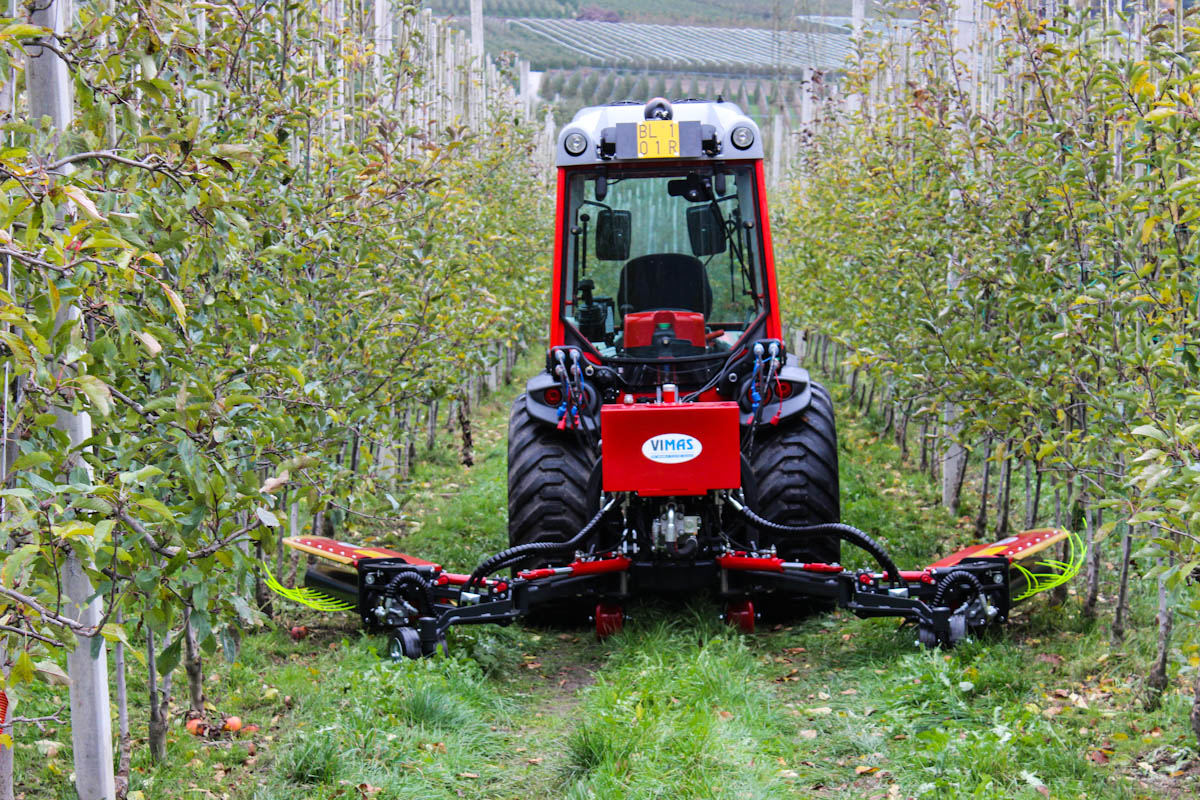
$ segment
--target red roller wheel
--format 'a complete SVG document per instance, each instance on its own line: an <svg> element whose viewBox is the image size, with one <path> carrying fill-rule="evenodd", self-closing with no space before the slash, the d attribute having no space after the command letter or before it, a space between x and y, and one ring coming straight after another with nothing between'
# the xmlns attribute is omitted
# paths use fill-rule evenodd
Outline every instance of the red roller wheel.
<svg viewBox="0 0 1200 800"><path fill-rule="evenodd" d="M747 599L742 600L732 601L726 606L725 617L726 623L736 628L740 632L750 634L755 632L755 614L753 602Z"/></svg>
<svg viewBox="0 0 1200 800"><path fill-rule="evenodd" d="M620 632L623 628L624 616L623 608L617 604L599 603L595 608L594 614L596 637L603 639Z"/></svg>

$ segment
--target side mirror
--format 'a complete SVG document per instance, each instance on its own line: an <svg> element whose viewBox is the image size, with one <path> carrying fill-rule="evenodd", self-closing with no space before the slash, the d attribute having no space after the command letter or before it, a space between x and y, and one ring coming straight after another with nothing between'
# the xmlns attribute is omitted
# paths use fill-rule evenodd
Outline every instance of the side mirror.
<svg viewBox="0 0 1200 800"><path fill-rule="evenodd" d="M711 205L689 207L686 211L687 226L692 253L697 257L711 255L725 252L726 246L726 238L720 220Z"/></svg>
<svg viewBox="0 0 1200 800"><path fill-rule="evenodd" d="M624 261L629 259L631 226L631 212L627 210L617 210L603 209L597 214L595 247L597 259L611 261Z"/></svg>

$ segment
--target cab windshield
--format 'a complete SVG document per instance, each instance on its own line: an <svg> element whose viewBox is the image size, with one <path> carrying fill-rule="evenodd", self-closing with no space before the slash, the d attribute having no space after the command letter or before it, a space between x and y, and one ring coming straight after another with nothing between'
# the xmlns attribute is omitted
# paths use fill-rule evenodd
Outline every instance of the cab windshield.
<svg viewBox="0 0 1200 800"><path fill-rule="evenodd" d="M566 318L605 357L620 356L654 358L712 353L730 349L740 336L765 310L765 293L753 170L750 165L710 164L659 170L578 172L569 178L566 215L564 310Z"/></svg>

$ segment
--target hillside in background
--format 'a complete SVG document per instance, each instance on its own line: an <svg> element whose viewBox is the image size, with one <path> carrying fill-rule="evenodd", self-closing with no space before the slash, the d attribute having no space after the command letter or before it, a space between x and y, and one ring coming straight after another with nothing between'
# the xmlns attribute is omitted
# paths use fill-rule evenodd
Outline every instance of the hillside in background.
<svg viewBox="0 0 1200 800"><path fill-rule="evenodd" d="M648 0L484 0L483 9L485 16L504 19L523 18L597 19L609 18L614 21L661 24L772 28L794 15L850 15L851 0L678 0L668 5ZM469 16L470 0L425 0L422 5L438 16Z"/></svg>
<svg viewBox="0 0 1200 800"><path fill-rule="evenodd" d="M493 56L509 51L528 61L534 73L532 89L542 101L549 103L559 124L566 122L581 107L625 100L643 101L654 96L715 98L720 94L762 121L798 104L806 70L816 70L818 81L839 69L849 51L851 0L719 0L712 2L685 0L667 7L644 0L483 0L485 49ZM426 0L424 6L459 28L469 29L470 0Z"/></svg>

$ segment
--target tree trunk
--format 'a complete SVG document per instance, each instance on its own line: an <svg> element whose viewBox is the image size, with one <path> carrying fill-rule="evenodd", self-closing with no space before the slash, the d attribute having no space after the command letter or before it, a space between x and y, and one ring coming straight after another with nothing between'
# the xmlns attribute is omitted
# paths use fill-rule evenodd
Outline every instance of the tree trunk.
<svg viewBox="0 0 1200 800"><path fill-rule="evenodd" d="M1086 616L1094 617L1099 595L1100 567L1101 569L1100 546L1095 538L1097 530L1102 524L1102 512L1093 505L1089 505L1085 511L1086 534L1085 545L1087 564L1083 612Z"/></svg>
<svg viewBox="0 0 1200 800"><path fill-rule="evenodd" d="M1033 505L1032 488L1032 469L1031 462L1027 459L1023 461L1023 469L1025 496L1025 512L1024 516L1025 524L1024 526L1026 530L1032 528Z"/></svg>
<svg viewBox="0 0 1200 800"><path fill-rule="evenodd" d="M407 480L411 473L414 461L411 447L413 406L410 402L405 404L404 410L401 419L401 431L397 439L396 456L400 480Z"/></svg>
<svg viewBox="0 0 1200 800"><path fill-rule="evenodd" d="M943 461L942 505L952 513L957 515L961 498L962 484L966 473L967 451L956 439L962 430L962 424L959 418L962 412L961 408L954 404L947 404L943 411L943 418L946 446ZM985 454L985 480L987 473L987 463ZM988 442L988 452L990 453L990 436Z"/></svg>
<svg viewBox="0 0 1200 800"><path fill-rule="evenodd" d="M114 645L113 663L118 717L118 744L119 748L118 761L115 778L115 790L118 798L124 798L128 793L132 745L129 725L124 644L118 640ZM118 610L115 621L119 625L124 624L124 613Z"/></svg>
<svg viewBox="0 0 1200 800"><path fill-rule="evenodd" d="M1159 576L1158 583L1158 611L1156 618L1158 629L1157 652L1146 682L1145 707L1147 711L1155 711L1161 703L1162 696L1168 684L1167 671L1173 622L1173 612L1169 604L1169 599L1165 581Z"/></svg>
<svg viewBox="0 0 1200 800"><path fill-rule="evenodd" d="M286 531L283 526L279 526L276 547L276 561L274 573L277 580L281 580L284 573L286 547L283 542L284 538L297 535L298 503L294 500L298 492L294 491L290 493L285 488L281 501L281 507L289 510L288 523ZM293 498L289 505L288 501L289 497Z"/></svg>
<svg viewBox="0 0 1200 800"><path fill-rule="evenodd" d="M920 462L919 469L921 473L925 473L929 469L928 444L928 418L923 416L920 431Z"/></svg>
<svg viewBox="0 0 1200 800"><path fill-rule="evenodd" d="M1193 698L1193 705L1190 714L1190 720L1192 729L1196 737L1197 743L1200 746L1200 673L1198 673L1194 681Z"/></svg>
<svg viewBox="0 0 1200 800"><path fill-rule="evenodd" d="M436 444L438 407L438 400L435 398L429 402L427 414L427 422L425 444L427 450L433 450Z"/></svg>
<svg viewBox="0 0 1200 800"><path fill-rule="evenodd" d="M1028 509L1029 515L1026 521L1026 528L1033 528L1039 517L1039 511L1044 479L1044 472L1036 462L1034 465L1035 478L1034 483L1034 494L1032 503Z"/></svg>
<svg viewBox="0 0 1200 800"><path fill-rule="evenodd" d="M911 402L903 407L896 433L897 439L900 449L900 458L901 464L907 463L909 456L908 427L910 422Z"/></svg>
<svg viewBox="0 0 1200 800"><path fill-rule="evenodd" d="M1060 528L1064 527L1064 506L1062 499L1061 487L1056 485L1054 498L1055 514L1055 527ZM1051 590L1049 594L1050 602L1055 605L1062 605L1067 600L1067 584L1063 583ZM1072 491L1070 481L1068 483L1066 506L1069 510ZM1064 560L1064 551L1066 547L1065 542L1059 550L1059 559Z"/></svg>
<svg viewBox="0 0 1200 800"><path fill-rule="evenodd" d="M187 606L184 613L184 663L188 681L190 708L195 714L204 715L204 694L202 658L190 619L191 609Z"/></svg>
<svg viewBox="0 0 1200 800"><path fill-rule="evenodd" d="M272 600L273 594L263 580L260 571L256 569L254 573L254 594L257 607L269 618L273 617L273 611ZM256 541L255 546L255 559L260 564L266 564L264 549L261 541ZM282 544L278 546L282 551Z"/></svg>
<svg viewBox="0 0 1200 800"><path fill-rule="evenodd" d="M997 539L1006 537L1009 531L1012 460L1012 455L1007 455L1002 465L1001 486L1000 485L997 530ZM1012 439L1007 441L1006 453L1011 453Z"/></svg>
<svg viewBox="0 0 1200 800"><path fill-rule="evenodd" d="M470 404L470 393L469 388L463 392L457 405L457 414L461 435L461 463L465 466L469 467L473 466L473 441L470 415L471 411Z"/></svg>
<svg viewBox="0 0 1200 800"><path fill-rule="evenodd" d="M147 654L149 701L149 732L148 741L152 763L162 763L166 756L166 736L169 720L169 703L171 684L171 673L162 676L161 691L159 687L159 677L157 672L155 638L153 632L147 630Z"/></svg>
<svg viewBox="0 0 1200 800"><path fill-rule="evenodd" d="M1111 633L1111 641L1115 644L1123 642L1125 634L1125 619L1127 612L1127 599L1131 557L1132 539L1132 528L1123 524L1122 552L1117 603Z"/></svg>
<svg viewBox="0 0 1200 800"><path fill-rule="evenodd" d="M985 538L987 531L988 507L988 500L991 466L992 441L990 435L985 441L985 447L983 457L983 467L982 486L980 496L980 507L975 522L975 535L977 539Z"/></svg>

